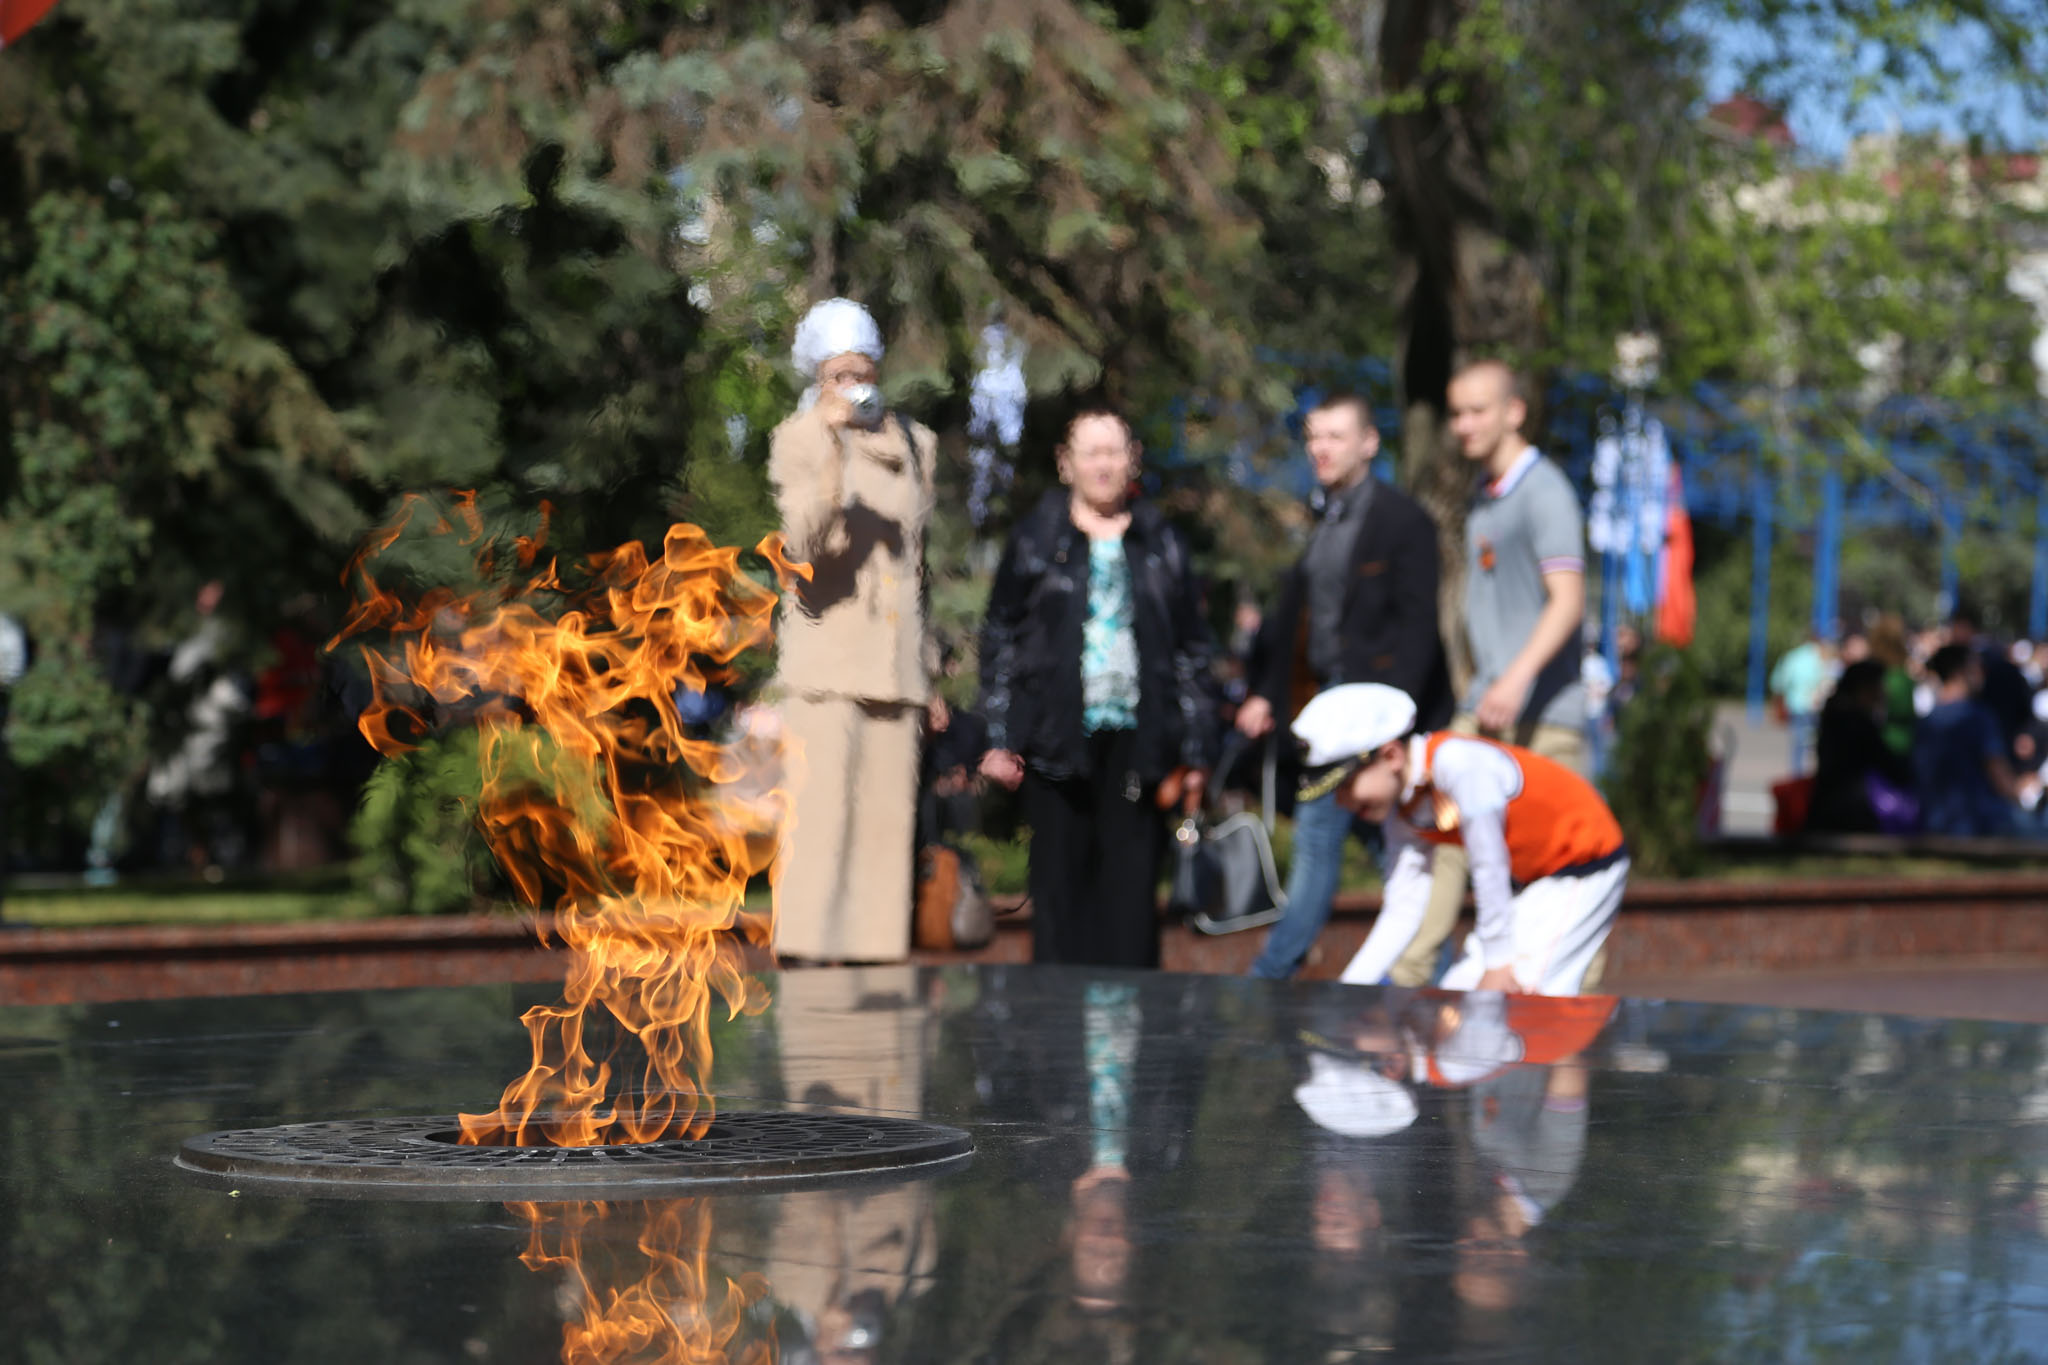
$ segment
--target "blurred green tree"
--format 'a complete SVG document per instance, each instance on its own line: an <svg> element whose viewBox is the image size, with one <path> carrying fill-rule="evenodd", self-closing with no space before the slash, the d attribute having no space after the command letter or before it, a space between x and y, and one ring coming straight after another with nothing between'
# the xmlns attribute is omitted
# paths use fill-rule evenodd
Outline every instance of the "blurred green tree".
<svg viewBox="0 0 2048 1365"><path fill-rule="evenodd" d="M1833 166L1746 129L1704 116L1709 40L1740 30L1750 56L1737 73L1763 100L1820 99L1844 115L1874 105L1927 108L1971 93L1982 111L1999 91L2037 113L2048 106L2048 84L2039 80L2041 17L2034 0L1974 0L1946 7L1831 0L1815 6L1744 0L1713 4L1525 6L1494 0L1389 0L1378 34L1376 152L1366 163L1383 169L1401 299L1398 365L1406 430L1404 476L1436 514L1444 533L1446 641L1460 644L1461 529L1470 478L1442 429L1443 384L1459 362L1497 354L1537 371L1610 371L1618 333L1649 329L1664 341L1663 393L1706 378L1752 392L1782 461L1800 460L1829 439L1844 440L1876 387L1972 402L2032 402L2035 377L2025 353L2037 320L2004 283L2016 242L2039 223L2038 193L2010 178L2020 167L1971 145L1911 141ZM1818 428L1794 424L1787 395L1801 385L1840 396L1840 416ZM1883 449L1862 450L1866 465L1885 464Z"/></svg>
<svg viewBox="0 0 2048 1365"><path fill-rule="evenodd" d="M2036 212L1995 164L1905 144L1892 162L1821 167L1718 132L1700 114L1705 41L1677 1L1542 8L1484 0L1226 0L1197 7L1059 0L769 4L289 3L285 0L67 0L0 64L0 589L43 646L13 705L12 740L40 799L75 830L168 729L162 700L107 677L108 634L146 654L191 634L199 585L224 581L232 665L259 665L277 626L332 624L346 552L408 489L474 487L492 539L532 531L547 501L551 545L573 552L651 535L682 516L748 544L773 524L759 456L795 391L782 359L794 319L813 298L846 292L871 304L890 338L893 394L940 431L946 455L933 589L941 625L963 656L981 598L986 528L966 524L968 391L989 322L1021 340L1030 396L1014 503L1045 485L1050 443L1076 401L1108 399L1137 415L1155 452L1160 496L1195 530L1215 575L1256 592L1284 560L1302 520L1268 472L1293 450L1273 419L1329 358L1393 353L1406 421L1400 469L1458 544L1466 484L1437 420L1443 380L1459 355L1498 349L1539 367L1606 368L1614 332L1645 326L1664 335L1668 386L1706 377L1754 387L1891 385L1966 401L2031 392L2024 307L1981 282L2003 272L2014 221ZM1983 78L2031 88L2025 0L1925 6L1726 0L1715 11L1781 37L1814 25L1881 55L1870 88L1952 89L1961 75L1942 38L1959 26L1984 31ZM394 547L385 567L415 586L466 571L424 538ZM1798 79L1792 56L1768 52L1754 72L1767 97Z"/></svg>
<svg viewBox="0 0 2048 1365"><path fill-rule="evenodd" d="M171 10L134 0L81 0L9 52L0 98L0 412L0 592L27 621L42 650L14 700L11 739L42 811L60 808L74 830L147 760L143 735L177 730L165 698L124 694L107 677L107 645L148 656L192 632L199 584L224 581L228 668L263 664L270 632L286 622L318 634L339 618L338 571L359 536L409 488L475 487L495 538L530 528L550 500L554 543L576 551L652 534L685 513L739 535L764 525L760 472L728 461L727 417L771 414L780 381L743 338L708 334L682 274L648 245L674 217L672 206L629 195L587 196L556 146L537 146L493 197L444 193L412 128L424 76L467 43L468 6L302 6L233 0ZM446 552L403 543L386 564L416 582L456 572Z"/></svg>

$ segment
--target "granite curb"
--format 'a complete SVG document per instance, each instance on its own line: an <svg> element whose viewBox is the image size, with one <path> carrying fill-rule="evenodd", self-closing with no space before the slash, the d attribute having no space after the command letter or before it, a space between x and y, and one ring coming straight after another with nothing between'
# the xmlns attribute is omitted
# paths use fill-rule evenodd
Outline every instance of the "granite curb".
<svg viewBox="0 0 2048 1365"><path fill-rule="evenodd" d="M561 976L559 949L542 945L537 932L551 916L505 914L247 924L19 929L0 934L0 1005L549 980ZM1710 971L1763 972L1888 964L1940 958L2048 957L2048 873L1963 878L1644 882L1631 886L1609 946L1609 978ZM1246 970L1265 936L1258 931L1212 936L1172 923L1163 935L1162 966L1174 971L1237 974ZM1334 977L1369 931L1379 897L1368 894L1341 897L1302 974L1310 979ZM968 952L920 950L911 956L920 963L1029 961L1029 910L1000 916L992 943Z"/></svg>

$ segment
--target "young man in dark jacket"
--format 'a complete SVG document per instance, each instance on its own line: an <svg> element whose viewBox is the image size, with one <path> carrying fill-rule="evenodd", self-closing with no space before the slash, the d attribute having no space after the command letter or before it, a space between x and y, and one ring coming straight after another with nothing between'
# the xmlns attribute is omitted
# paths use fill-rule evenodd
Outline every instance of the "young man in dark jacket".
<svg viewBox="0 0 2048 1365"><path fill-rule="evenodd" d="M1260 739L1292 719L1314 694L1341 684L1376 682L1399 688L1417 701L1422 727L1432 730L1451 719L1453 699L1438 626L1439 556L1435 524L1414 500L1370 473L1380 440L1366 402L1353 394L1329 396L1306 417L1307 447L1322 493L1321 515L1302 558L1282 581L1277 609L1266 620L1262 667L1237 718L1239 730ZM1250 971L1255 976L1284 980L1298 968L1327 920L1353 818L1329 796L1297 805L1287 907Z"/></svg>

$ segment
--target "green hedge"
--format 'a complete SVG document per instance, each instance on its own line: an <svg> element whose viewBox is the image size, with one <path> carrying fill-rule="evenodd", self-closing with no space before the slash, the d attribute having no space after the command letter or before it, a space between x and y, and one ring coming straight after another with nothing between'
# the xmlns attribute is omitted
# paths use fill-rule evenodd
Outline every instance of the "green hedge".
<svg viewBox="0 0 2048 1365"><path fill-rule="evenodd" d="M1700 870L1703 859L1700 812L1710 775L1714 699L1703 670L1690 652L1658 644L1641 655L1637 693L1620 711L1615 749L1602 786L1628 837L1635 872L1653 876L1691 876Z"/></svg>

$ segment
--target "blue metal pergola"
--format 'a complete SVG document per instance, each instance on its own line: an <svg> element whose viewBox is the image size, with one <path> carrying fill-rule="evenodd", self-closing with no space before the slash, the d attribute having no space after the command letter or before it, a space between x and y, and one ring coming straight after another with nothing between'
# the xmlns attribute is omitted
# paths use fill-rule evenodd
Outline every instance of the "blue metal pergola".
<svg viewBox="0 0 2048 1365"><path fill-rule="evenodd" d="M1828 637L1840 631L1841 559L1847 538L1862 530L1897 526L1933 538L1938 546L1940 610L1953 608L1959 587L1959 546L1971 531L2029 540L2034 554L2028 629L2034 639L2048 634L2048 484L2043 475L2048 427L2033 409L1970 410L1932 399L1895 397L1861 409L1815 393L1746 396L1705 384L1648 405L1662 423L1685 482L1687 512L1696 521L1750 525L1752 556L1748 701L1755 711L1763 706L1768 668L1766 635L1774 543L1781 534L1811 535L1814 571L1811 619L1815 632ZM1605 381L1590 381L1553 395L1550 450L1584 486L1599 415L1624 399Z"/></svg>
<svg viewBox="0 0 2048 1365"><path fill-rule="evenodd" d="M1812 618L1816 632L1831 636L1839 627L1842 550L1848 536L1875 527L1901 527L1937 538L1942 610L1954 605L1959 583L1958 546L1973 531L2028 539L2033 546L2028 636L2048 639L2048 422L2038 408L1970 409L1928 398L1894 397L1867 407L1813 392L1752 393L1702 384L1685 393L1644 400L1645 410L1662 423L1674 463L1683 475L1687 511L1694 521L1750 526L1753 559L1747 692L1753 711L1763 706L1768 672L1767 641L1773 546L1780 535L1812 535L1814 571ZM1293 410L1280 419L1255 417L1249 405L1180 400L1169 411L1171 461L1202 457L1190 444L1191 423L1203 427L1210 456L1221 447L1235 480L1307 494L1313 477L1297 454L1301 420L1330 390L1358 391L1372 403L1380 430L1396 441L1402 428L1392 368L1385 360L1265 352L1260 359L1320 379L1297 388ZM1590 496L1594 450L1604 417L1611 418L1630 398L1603 376L1569 375L1548 393L1545 449ZM1616 556L1603 565L1603 601L1617 600ZM1603 632L1611 650L1615 617L1610 613ZM1381 460L1380 475L1392 479L1392 461Z"/></svg>

